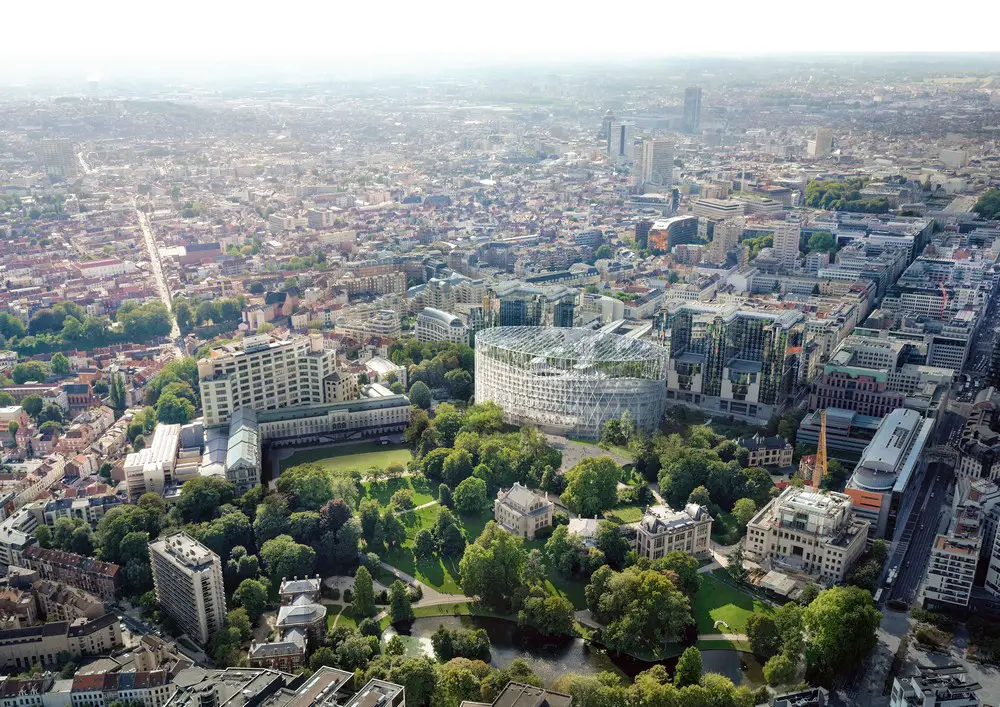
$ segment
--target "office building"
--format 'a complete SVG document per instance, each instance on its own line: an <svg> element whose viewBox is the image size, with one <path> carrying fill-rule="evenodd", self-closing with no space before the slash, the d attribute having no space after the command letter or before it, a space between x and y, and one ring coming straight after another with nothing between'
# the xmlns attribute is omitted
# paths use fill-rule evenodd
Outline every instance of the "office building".
<svg viewBox="0 0 1000 707"><path fill-rule="evenodd" d="M622 335L576 328L548 327L499 327L478 332L475 346L475 397L478 402L493 401L504 410L505 419L512 424L533 424L543 429L572 437L598 439L608 419L618 419L628 410L638 430L652 431L658 425L663 412L666 353L660 346Z"/></svg>
<svg viewBox="0 0 1000 707"><path fill-rule="evenodd" d="M707 256L706 262L717 264L721 264L727 261L729 253L737 250L746 225L744 217L734 217L734 218L715 223L713 229L712 237Z"/></svg>
<svg viewBox="0 0 1000 707"><path fill-rule="evenodd" d="M459 318L451 313L429 307L424 307L417 316L414 329L415 337L422 342L446 342L468 344L469 338L468 329Z"/></svg>
<svg viewBox="0 0 1000 707"><path fill-rule="evenodd" d="M774 570L808 575L825 584L842 583L864 551L868 535L869 524L853 515L851 498L845 494L832 492L817 492L811 489L789 486L755 515L748 524L744 545L745 559L768 571Z"/></svg>
<svg viewBox="0 0 1000 707"><path fill-rule="evenodd" d="M800 254L801 226L797 223L789 222L781 222L776 224L773 239L773 255L782 267L788 269L794 268L799 260Z"/></svg>
<svg viewBox="0 0 1000 707"><path fill-rule="evenodd" d="M494 502L494 518L499 525L512 534L533 540L537 531L552 526L554 504L545 497L516 482L512 487L505 491L501 488Z"/></svg>
<svg viewBox="0 0 1000 707"><path fill-rule="evenodd" d="M696 217L713 221L724 221L730 219L742 217L745 215L746 204L742 201L734 199L700 198L692 202L691 207L692 214Z"/></svg>
<svg viewBox="0 0 1000 707"><path fill-rule="evenodd" d="M694 243L698 242L698 219L692 216L678 216L655 221L649 231L648 236L648 248L654 251L669 252L675 245Z"/></svg>
<svg viewBox="0 0 1000 707"><path fill-rule="evenodd" d="M166 485L172 482L180 443L181 426L177 424L158 424L149 444L138 452L129 453L126 457L124 467L129 498L134 501L144 493L151 492L162 495Z"/></svg>
<svg viewBox="0 0 1000 707"><path fill-rule="evenodd" d="M966 682L966 671L958 665L947 665L939 667L921 666L918 675L910 677L894 677L889 703L889 707L977 707L981 704L976 694L981 688L980 684Z"/></svg>
<svg viewBox="0 0 1000 707"><path fill-rule="evenodd" d="M238 343L229 344L212 350L209 356L198 361L198 369L205 424L211 426L227 424L233 411L244 406L259 410L265 410L326 402L325 397L324 380L336 371L336 351L324 348L322 335L314 332L308 336L276 341L268 335L248 336Z"/></svg>
<svg viewBox="0 0 1000 707"><path fill-rule="evenodd" d="M783 408L791 397L798 393L804 383L800 372L805 320L802 314L793 310L763 310L747 309L733 303L709 303L672 301L655 316L652 337L660 343L668 350L667 404L688 404L718 414L762 422Z"/></svg>
<svg viewBox="0 0 1000 707"><path fill-rule="evenodd" d="M875 435L863 453L844 491L851 497L856 514L872 524L870 535L875 538L892 538L899 507L913 479L919 472L923 452L928 443L934 423L913 410L895 409L885 415Z"/></svg>
<svg viewBox="0 0 1000 707"><path fill-rule="evenodd" d="M690 87L685 89L684 94L683 121L683 129L686 134L697 134L700 132L701 118L702 89L699 87Z"/></svg>
<svg viewBox="0 0 1000 707"><path fill-rule="evenodd" d="M635 127L633 122L616 120L610 123L607 147L608 156L612 165L619 166L631 165L634 161L635 145Z"/></svg>
<svg viewBox="0 0 1000 707"><path fill-rule="evenodd" d="M1000 476L1000 420L992 404L984 403L974 408L963 429L962 435L955 446L960 458L954 470L958 478L978 478L996 481Z"/></svg>
<svg viewBox="0 0 1000 707"><path fill-rule="evenodd" d="M672 185L674 162L674 144L672 140L665 138L647 138L642 142L641 161L639 169L639 179L643 185L650 185L660 188L668 188Z"/></svg>
<svg viewBox="0 0 1000 707"><path fill-rule="evenodd" d="M710 551L710 538L713 519L705 507L690 503L680 510L674 510L664 505L655 505L647 508L642 518L636 526L636 547L638 554L651 560L661 559L667 552L680 551L693 556L704 555Z"/></svg>
<svg viewBox="0 0 1000 707"><path fill-rule="evenodd" d="M213 551L183 532L178 532L149 543L150 557L155 588L158 603L191 638L206 646L215 633L223 628L226 615L226 599L220 557Z"/></svg>
<svg viewBox="0 0 1000 707"><path fill-rule="evenodd" d="M515 281L495 284L487 299L488 318L493 326L540 326L573 327L575 314L576 291L566 286L557 284L547 285L538 285Z"/></svg>

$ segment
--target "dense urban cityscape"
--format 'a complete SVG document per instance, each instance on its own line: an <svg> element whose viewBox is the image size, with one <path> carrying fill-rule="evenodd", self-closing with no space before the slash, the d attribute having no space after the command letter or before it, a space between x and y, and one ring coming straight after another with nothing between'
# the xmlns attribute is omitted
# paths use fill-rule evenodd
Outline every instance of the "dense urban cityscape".
<svg viewBox="0 0 1000 707"><path fill-rule="evenodd" d="M997 284L1000 273L1000 65L994 56L842 56L664 60L640 65L451 70L418 77L238 84L88 80L0 85L0 669L0 707L720 707L860 705L969 707L1000 704L1000 355Z"/></svg>

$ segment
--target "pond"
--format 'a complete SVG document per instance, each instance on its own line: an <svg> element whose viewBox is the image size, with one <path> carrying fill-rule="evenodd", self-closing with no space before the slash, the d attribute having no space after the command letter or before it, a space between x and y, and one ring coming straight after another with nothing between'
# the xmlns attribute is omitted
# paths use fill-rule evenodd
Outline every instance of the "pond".
<svg viewBox="0 0 1000 707"><path fill-rule="evenodd" d="M407 648L407 655L433 655L431 636L440 624L450 629L484 629L491 640L491 664L495 667L505 667L518 658L525 659L547 686L566 673L591 674L608 671L632 678L656 664L621 655L612 655L599 648L588 646L583 639L567 637L555 639L543 639L533 632L521 630L515 623L503 619L473 616L442 616L417 619L407 627L400 627L399 633ZM763 684L762 667L752 654L729 650L710 650L701 652L704 672L715 672L726 676L738 685L745 684L758 686ZM672 673L677 661L673 658L660 661ZM384 642L397 633L391 626L383 634Z"/></svg>

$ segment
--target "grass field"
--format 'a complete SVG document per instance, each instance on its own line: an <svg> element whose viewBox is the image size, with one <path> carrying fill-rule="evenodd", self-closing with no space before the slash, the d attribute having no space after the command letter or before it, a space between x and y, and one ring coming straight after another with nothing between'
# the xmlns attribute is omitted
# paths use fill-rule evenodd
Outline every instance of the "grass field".
<svg viewBox="0 0 1000 707"><path fill-rule="evenodd" d="M644 507L637 505L625 505L604 511L604 517L610 520L616 521L620 523L628 523L637 522L642 519L644 512Z"/></svg>
<svg viewBox="0 0 1000 707"><path fill-rule="evenodd" d="M363 498L375 499L383 507L388 506L392 496L398 489L409 489L413 491L413 501L415 506L419 506L434 500L436 489L432 489L429 483L414 482L410 476L383 481L378 483L366 482L362 484L365 490Z"/></svg>
<svg viewBox="0 0 1000 707"><path fill-rule="evenodd" d="M331 605L327 605L326 625L327 631L331 630L336 620L337 627L344 626L354 628L357 624L352 607L349 605L344 606L336 604ZM338 612L341 617L337 621Z"/></svg>
<svg viewBox="0 0 1000 707"><path fill-rule="evenodd" d="M384 467L393 462L397 462L405 466L413 456L406 445L380 445L373 443L354 444L302 450L278 462L281 470L305 463L314 463L325 469L336 471L344 471L357 470L361 472L372 466Z"/></svg>
<svg viewBox="0 0 1000 707"><path fill-rule="evenodd" d="M724 633L744 633L747 619L752 612L769 613L774 612L771 606L752 596L730 587L712 575L703 574L701 586L695 598L693 610L699 634ZM715 628L713 623L719 620L725 621L728 625L728 629L723 627Z"/></svg>

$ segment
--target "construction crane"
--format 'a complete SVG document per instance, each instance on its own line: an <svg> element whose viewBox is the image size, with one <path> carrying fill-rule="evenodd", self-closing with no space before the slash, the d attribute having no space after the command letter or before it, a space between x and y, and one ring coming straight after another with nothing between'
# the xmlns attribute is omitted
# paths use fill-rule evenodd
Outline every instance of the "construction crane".
<svg viewBox="0 0 1000 707"><path fill-rule="evenodd" d="M820 410L821 426L818 440L817 451L814 462L812 480L811 484L816 491L820 489L822 479L826 476L828 471L826 437L826 409Z"/></svg>

